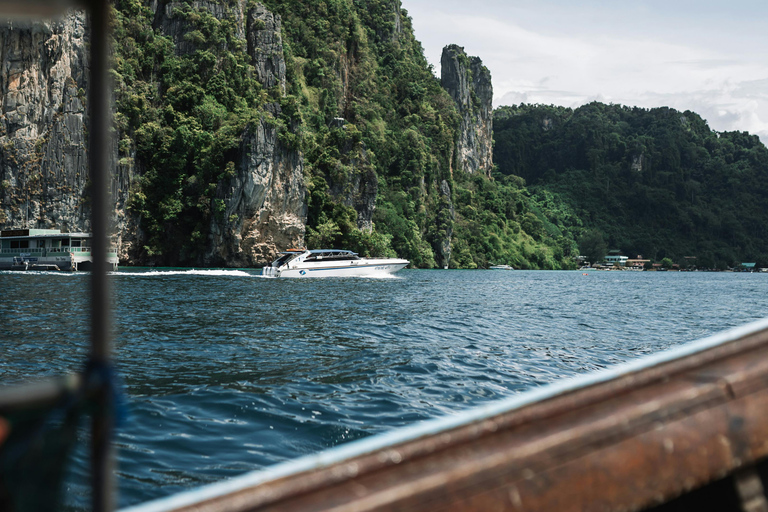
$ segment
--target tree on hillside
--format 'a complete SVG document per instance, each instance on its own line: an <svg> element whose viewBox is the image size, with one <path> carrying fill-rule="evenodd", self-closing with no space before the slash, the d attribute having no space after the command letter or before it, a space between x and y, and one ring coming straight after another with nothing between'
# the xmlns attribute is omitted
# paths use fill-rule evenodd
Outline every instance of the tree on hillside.
<svg viewBox="0 0 768 512"><path fill-rule="evenodd" d="M580 254L587 257L590 263L600 262L605 256L607 252L607 245L601 232L593 229L585 231L579 239L579 246Z"/></svg>
<svg viewBox="0 0 768 512"><path fill-rule="evenodd" d="M601 232L606 241L629 254L643 254L656 260L666 257L679 262L686 256L709 257L707 267L731 266L734 261L768 260L768 211L764 206L768 193L768 150L756 136L741 132L713 132L700 116L692 112L663 108L646 109L594 102L574 109L542 105L525 105L501 107L494 112L494 160L501 174L522 177L530 189L556 194L583 223Z"/></svg>

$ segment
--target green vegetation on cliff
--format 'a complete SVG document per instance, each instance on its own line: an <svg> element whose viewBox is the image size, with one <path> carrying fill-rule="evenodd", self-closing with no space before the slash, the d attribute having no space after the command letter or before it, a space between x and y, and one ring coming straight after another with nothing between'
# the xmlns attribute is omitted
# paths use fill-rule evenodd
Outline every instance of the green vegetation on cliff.
<svg viewBox="0 0 768 512"><path fill-rule="evenodd" d="M420 45L414 39L407 20L403 32L397 31L395 6L391 0L369 1L333 1L310 3L294 0L264 2L268 8L282 17L288 72L289 93L299 99L304 130L302 141L306 167L310 176L308 204L308 244L347 247L365 254L394 252L413 261L416 266L435 267L435 253L449 221L440 215L439 180L448 178L448 159L457 121L454 106L429 70ZM361 180L377 192L361 199L375 203L372 233L357 228L357 212L344 205L349 184ZM343 127L333 123L334 118L343 118Z"/></svg>
<svg viewBox="0 0 768 512"><path fill-rule="evenodd" d="M680 262L694 255L699 266L729 266L744 260L768 266L768 212L763 206L768 198L768 152L756 137L743 133L714 133L697 114L664 108L650 110L594 103L575 109L535 105L506 106L494 112L496 170L490 177L456 170L455 147L460 121L455 103L436 78L412 32L409 17L394 0L264 0L265 7L281 17L287 87L265 88L257 79L236 2L173 2L169 23L185 25L174 36L145 0L115 1L115 79L120 164L134 164L141 177L132 185L129 207L144 232L142 261L163 264L200 264L213 222L225 215L219 187L238 172L243 135L253 123L266 120L278 129L280 144L302 154L307 198L306 241L309 246L346 247L367 255L396 254L412 261L414 266L472 268L503 262L519 268L573 268L579 240L583 250L621 249L627 255Z"/></svg>
<svg viewBox="0 0 768 512"><path fill-rule="evenodd" d="M204 248L211 217L220 212L214 199L218 183L233 173L241 136L247 125L259 116L268 100L280 99L278 92L265 90L248 70L250 65L243 40L237 37L235 23L221 22L206 10L197 10L180 1L175 8L175 15L196 27L184 37L193 50L187 53L177 53L172 39L153 27L154 12L141 0L118 0L115 4L115 66L113 75L118 111L116 115L121 159L130 159L132 147L143 172L139 183L132 192L129 206L140 219L146 238L145 250L149 259L175 265L195 262Z"/></svg>
<svg viewBox="0 0 768 512"><path fill-rule="evenodd" d="M223 215L224 206L216 195L217 185L235 174L241 135L254 120L266 118L279 127L280 142L303 153L307 198L307 245L348 248L364 254L398 254L419 267L451 266L470 268L501 262L527 268L561 268L573 265L569 256L575 253L573 213L554 194L529 194L520 180L504 177L492 179L451 170L459 119L453 100L441 87L415 38L407 15L394 0L264 0L265 7L282 17L282 33L287 72L285 93L277 86L267 90L257 81L242 35L237 33L235 2L173 2L173 17L193 28L185 32L181 43L164 32L146 1L117 0L115 4L115 74L120 157L127 164L134 155L142 176L132 191L129 207L139 219L146 239L143 259L161 264L199 264L213 217ZM213 7L227 12L224 16L211 14Z"/></svg>
<svg viewBox="0 0 768 512"><path fill-rule="evenodd" d="M495 160L502 174L523 177L534 194L546 192L568 205L586 229L595 230L602 235L609 249L618 249L633 257L638 254L657 261L667 258L687 266L686 256L696 256L696 266L721 268L749 260L768 266L768 160L768 151L756 136L738 132L716 133L697 114L665 108L645 109L592 103L574 110L562 107L531 105L504 107L495 111Z"/></svg>

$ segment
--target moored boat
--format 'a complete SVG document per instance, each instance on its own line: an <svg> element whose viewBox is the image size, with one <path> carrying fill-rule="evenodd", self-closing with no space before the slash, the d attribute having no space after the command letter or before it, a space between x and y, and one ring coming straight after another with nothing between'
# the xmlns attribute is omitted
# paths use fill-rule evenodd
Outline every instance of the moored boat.
<svg viewBox="0 0 768 512"><path fill-rule="evenodd" d="M492 265L488 268L491 270L514 270L514 267L504 264L500 264L498 265Z"/></svg>
<svg viewBox="0 0 768 512"><path fill-rule="evenodd" d="M310 277L345 277L349 276L362 277L381 277L394 273L408 265L408 260L393 258L366 258L348 250L324 249L309 250L301 249L293 249L281 253L279 258L270 265L266 266L262 269L262 275L272 277L291 277L295 278Z"/></svg>
<svg viewBox="0 0 768 512"><path fill-rule="evenodd" d="M0 231L0 270L60 270L64 271L81 270L89 270L92 264L91 247L92 234L88 233L63 233L57 229L18 229ZM108 263L112 269L117 269L118 261L116 249L112 247L108 250L107 259Z"/></svg>

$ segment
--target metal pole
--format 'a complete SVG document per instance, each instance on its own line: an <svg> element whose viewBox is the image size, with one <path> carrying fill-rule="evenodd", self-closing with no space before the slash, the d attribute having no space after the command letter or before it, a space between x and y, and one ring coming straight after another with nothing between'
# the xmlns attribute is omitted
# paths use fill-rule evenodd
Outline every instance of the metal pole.
<svg viewBox="0 0 768 512"><path fill-rule="evenodd" d="M106 0L92 0L89 7L91 36L90 49L89 131L88 135L89 169L91 184L91 225L92 229L91 320L91 360L97 367L106 368L110 364L111 350L110 327L110 297L107 276L107 259L109 210L109 166L108 151L110 147L110 89L108 85L109 47L109 6ZM114 467L114 455L111 440L112 436L114 404L108 382L100 382L96 410L93 416L92 439L93 511L106 512L114 509L115 494L113 473Z"/></svg>

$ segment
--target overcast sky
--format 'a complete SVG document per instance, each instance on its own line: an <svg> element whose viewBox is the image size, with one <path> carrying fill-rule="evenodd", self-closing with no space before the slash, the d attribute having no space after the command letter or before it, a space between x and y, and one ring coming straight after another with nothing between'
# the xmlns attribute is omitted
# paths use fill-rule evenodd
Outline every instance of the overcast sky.
<svg viewBox="0 0 768 512"><path fill-rule="evenodd" d="M493 74L494 106L524 103L541 103L575 107L594 100L631 106L654 107L664 106L697 112L717 131L741 130L759 135L764 143L768 143L768 0L697 1L689 0L471 0L401 0L412 19L416 37L423 44L427 58L439 76L441 51L445 45L453 43L463 46L469 55L480 57Z"/></svg>

